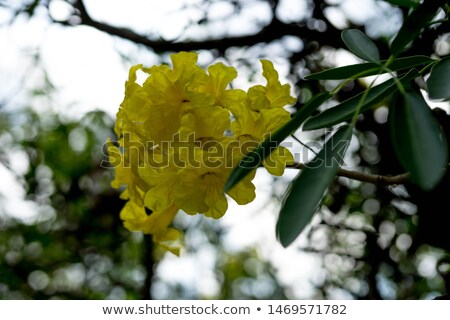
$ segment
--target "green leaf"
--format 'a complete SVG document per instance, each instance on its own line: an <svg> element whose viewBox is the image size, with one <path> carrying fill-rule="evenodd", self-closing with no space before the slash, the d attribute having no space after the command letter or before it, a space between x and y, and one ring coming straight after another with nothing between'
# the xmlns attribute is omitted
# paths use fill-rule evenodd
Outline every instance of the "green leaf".
<svg viewBox="0 0 450 320"><path fill-rule="evenodd" d="M396 59L391 63L387 66L391 71L398 71L423 65L429 64L434 62L436 61L432 59L427 56L419 55L415 56L411 56L402 58L398 58Z"/></svg>
<svg viewBox="0 0 450 320"><path fill-rule="evenodd" d="M391 45L391 52L393 56L396 56L403 51L408 44L418 37L422 29L428 25L432 20L434 18L439 7L444 5L448 0L425 0L422 4L415 9L405 20L402 26L397 35L394 39Z"/></svg>
<svg viewBox="0 0 450 320"><path fill-rule="evenodd" d="M306 76L306 79L317 80L331 80L350 79L354 79L388 72L388 70L381 70L381 65L385 65L386 60L376 63L371 62L335 68L311 74ZM392 63L387 66L390 71L399 71L405 69L427 64L432 63L434 60L426 56L412 56L403 58L395 59Z"/></svg>
<svg viewBox="0 0 450 320"><path fill-rule="evenodd" d="M372 40L367 37L364 33L357 29L349 29L343 31L341 35L342 39L349 50L359 57L365 60L374 62L380 60L380 56L379 51L377 47Z"/></svg>
<svg viewBox="0 0 450 320"><path fill-rule="evenodd" d="M270 155L271 152L275 150L274 146L278 146L282 141L300 127L300 126L311 114L315 110L323 103L331 97L331 94L326 92L313 97L301 108L298 111L291 120L264 141L256 148L242 159L236 168L232 172L225 185L225 192L229 190L254 169L258 167L265 158Z"/></svg>
<svg viewBox="0 0 450 320"><path fill-rule="evenodd" d="M412 8L416 8L419 4L419 2L414 0L384 0L387 2L391 3L391 4L403 7Z"/></svg>
<svg viewBox="0 0 450 320"><path fill-rule="evenodd" d="M276 229L277 238L285 248L294 241L310 221L316 209L320 204L326 190L335 177L342 163L345 152L351 139L352 129L350 126L342 126L325 144L323 149L319 153L316 158L307 165L291 184L284 201L278 219Z"/></svg>
<svg viewBox="0 0 450 320"><path fill-rule="evenodd" d="M390 132L395 152L403 168L409 172L411 176L411 180L424 190L430 190L437 185L443 176L448 162L448 148L443 134L429 107L420 93L413 91L408 91L405 96L401 96L394 100L390 108L389 116Z"/></svg>
<svg viewBox="0 0 450 320"><path fill-rule="evenodd" d="M347 120L350 120L353 116L358 107L360 100L364 94L363 92L331 108L324 111L318 115L310 118L304 123L303 130L314 130L329 127ZM362 104L360 112L364 112L370 109L371 107L389 97L398 90L394 79L389 79L381 84L373 87L370 90L366 97L365 102ZM412 69L409 73L399 80L403 83L408 83L419 75L415 69Z"/></svg>
<svg viewBox="0 0 450 320"><path fill-rule="evenodd" d="M427 81L428 91L430 99L445 100L450 100L450 58L446 58L441 61L434 66L431 72L431 74Z"/></svg>

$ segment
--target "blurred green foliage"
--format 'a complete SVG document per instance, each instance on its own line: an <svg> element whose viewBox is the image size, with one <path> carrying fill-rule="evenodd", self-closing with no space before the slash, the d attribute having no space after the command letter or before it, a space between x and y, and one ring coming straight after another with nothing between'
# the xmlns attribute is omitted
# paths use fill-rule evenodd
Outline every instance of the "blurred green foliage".
<svg viewBox="0 0 450 320"><path fill-rule="evenodd" d="M140 264L142 253L141 238L123 230L118 215L122 203L109 185L111 177L109 172L100 167L102 145L109 133L113 120L102 112L90 112L77 121L63 121L55 114L39 115L29 109L9 115L10 132L4 132L2 138L6 135L12 140L11 146L24 151L28 159L28 170L19 180L26 189L26 199L33 204L37 214L26 222L4 215L0 215L0 296L4 298L64 298L77 299L115 297L137 298L146 272ZM8 149L2 148L2 156L7 158Z"/></svg>

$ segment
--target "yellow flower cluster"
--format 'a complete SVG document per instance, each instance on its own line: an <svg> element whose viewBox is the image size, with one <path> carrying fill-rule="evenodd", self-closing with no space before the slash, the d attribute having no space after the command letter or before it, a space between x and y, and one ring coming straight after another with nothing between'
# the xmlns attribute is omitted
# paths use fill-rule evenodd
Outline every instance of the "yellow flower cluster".
<svg viewBox="0 0 450 320"><path fill-rule="evenodd" d="M225 213L228 205L224 189L224 185L230 173L243 156L290 119L290 114L283 107L296 101L290 94L290 86L279 82L277 72L270 61L262 59L263 75L267 80L266 86L256 85L246 91L228 88L231 81L237 77L236 69L220 63L209 66L207 72L197 65L197 53L181 52L170 56L174 67L163 65L146 68L141 65L132 67L125 85L125 97L118 112L115 130L118 137L118 143L107 142L110 162L115 168L115 178L111 185L116 188L125 187L121 197L128 200L120 215L126 228L133 231L140 231L153 236L153 240L178 255L180 231L171 226L173 218L180 209L191 215L199 213L217 219ZM262 163L271 174L282 175L287 164L293 163L293 155L281 145ZM254 175L249 175L227 193L240 205L250 203L255 197L255 188L252 182ZM138 69L149 75L142 85L136 83Z"/></svg>

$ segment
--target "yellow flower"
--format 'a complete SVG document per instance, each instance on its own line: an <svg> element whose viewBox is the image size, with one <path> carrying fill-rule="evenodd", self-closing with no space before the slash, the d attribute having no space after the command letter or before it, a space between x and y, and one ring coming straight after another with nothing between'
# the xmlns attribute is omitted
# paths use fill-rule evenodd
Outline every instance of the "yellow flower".
<svg viewBox="0 0 450 320"><path fill-rule="evenodd" d="M107 146L111 162L115 168L115 178L111 185L116 188L126 187L120 196L128 201L120 214L126 228L132 231L140 231L152 235L153 240L169 251L178 254L180 247L178 240L182 234L171 226L179 209L191 215L199 213L217 219L224 215L228 207L227 196L223 190L230 173L246 152L253 148L290 119L290 114L283 107L296 101L290 94L290 86L279 82L278 75L270 61L262 60L263 74L267 81L266 86L256 85L246 91L229 88L230 82L238 76L236 70L221 63L212 64L206 71L197 66L197 53L181 52L171 55L172 67L163 65L146 68L139 64L131 68L125 86L125 96L118 112L115 128L119 147L108 141ZM256 169L226 194L240 204L247 204L255 199L255 188L252 182ZM283 147L279 147L263 163L269 172L281 176L286 165L293 162L292 154ZM148 75L142 85L137 83L137 71Z"/></svg>

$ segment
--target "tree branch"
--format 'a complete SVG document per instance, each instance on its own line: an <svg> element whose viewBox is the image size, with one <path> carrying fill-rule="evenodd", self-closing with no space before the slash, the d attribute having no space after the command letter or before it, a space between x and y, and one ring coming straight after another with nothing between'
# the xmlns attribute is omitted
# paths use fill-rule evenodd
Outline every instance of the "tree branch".
<svg viewBox="0 0 450 320"><path fill-rule="evenodd" d="M269 25L266 26L257 33L249 35L219 38L220 39L208 39L200 41L187 41L175 42L160 40L153 40L147 37L137 33L127 28L119 28L106 23L97 21L91 18L82 0L78 0L74 3L74 7L78 10L79 25L86 25L107 33L145 46L157 51L163 52L170 51L187 51L205 49L217 49L222 52L231 47L241 47L250 46L259 43L268 43L288 35L296 36L307 42L314 41L320 42L325 40L327 45L338 47L343 45L340 35L340 31L334 28L329 28L325 33L307 28L305 24L294 23L290 24L283 23L274 17ZM54 21L64 25L74 26L69 19L68 21Z"/></svg>
<svg viewBox="0 0 450 320"><path fill-rule="evenodd" d="M369 174L353 171L342 169L340 169L336 175L363 182L367 182L379 185L387 186L388 185L394 185L403 184L409 182L409 173L405 173L394 176L388 176ZM306 165L302 163L296 163L292 165L287 165L287 168L291 168L302 169L306 168Z"/></svg>
<svg viewBox="0 0 450 320"><path fill-rule="evenodd" d="M324 255L334 254L345 258L357 260L355 261L364 261L368 260L364 257L357 257L349 253L330 250L323 249L325 250L316 249L311 247L300 247L299 250L308 253L313 253L317 254Z"/></svg>
<svg viewBox="0 0 450 320"><path fill-rule="evenodd" d="M152 300L151 288L153 281L154 273L154 269L153 250L153 241L150 235L144 235L143 251L143 263L145 267L146 271L146 276L142 290L142 300Z"/></svg>

